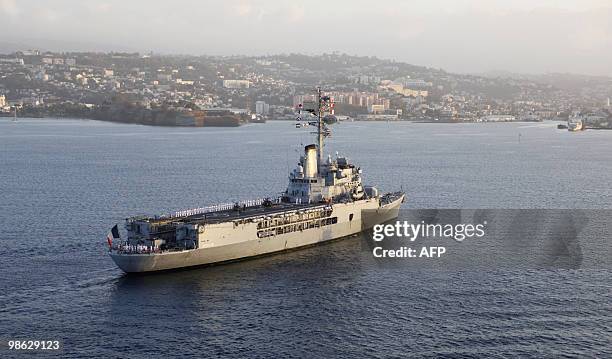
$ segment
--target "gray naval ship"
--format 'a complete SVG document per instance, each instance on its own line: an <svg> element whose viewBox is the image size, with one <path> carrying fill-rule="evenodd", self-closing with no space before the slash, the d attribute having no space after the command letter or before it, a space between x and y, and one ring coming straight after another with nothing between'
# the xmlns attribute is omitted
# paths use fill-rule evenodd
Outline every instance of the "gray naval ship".
<svg viewBox="0 0 612 359"><path fill-rule="evenodd" d="M350 162L346 157L324 158L324 140L331 132L323 120L324 116L333 112L333 99L323 95L319 87L315 101L309 107L300 105L298 121L308 122L310 127L316 127L317 144L307 145L296 167L289 175L289 183L283 195L277 198L270 198L185 210L158 216L139 216L126 219L127 238L122 238L116 225L107 236L110 256L120 269L127 273L148 272L227 262L314 245L353 235L370 228L377 223L381 223L397 218L400 206L406 195L402 192L380 193L375 187L363 186L361 176L361 169Z"/></svg>

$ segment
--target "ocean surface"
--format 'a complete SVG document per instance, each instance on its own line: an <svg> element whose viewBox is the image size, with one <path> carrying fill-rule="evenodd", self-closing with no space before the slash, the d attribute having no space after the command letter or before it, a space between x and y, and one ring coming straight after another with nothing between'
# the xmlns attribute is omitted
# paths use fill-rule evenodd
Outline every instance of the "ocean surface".
<svg viewBox="0 0 612 359"><path fill-rule="evenodd" d="M295 129L292 122L272 122L233 128L162 128L81 120L21 119L16 123L0 119L0 340L62 340L62 357L115 357L148 358L152 356L211 357L300 357L319 358L374 357L612 357L612 289L611 242L601 239L610 226L589 235L600 240L582 239L582 262L572 266L537 266L528 261L496 266L483 250L461 262L418 265L406 259L387 262L373 257L371 237L359 236L308 249L221 266L143 276L125 276L108 257L105 236L111 227L131 215L158 213L276 195L285 190L288 171L294 167L304 146L313 140L308 129ZM326 151L346 155L363 169L364 181L384 191L403 189L409 198L402 208L590 209L612 209L612 131L586 131L578 133L557 130L554 123L455 124L370 123L355 122L335 124ZM2 351L0 357L25 357L24 353ZM491 244L490 253L506 253Z"/></svg>

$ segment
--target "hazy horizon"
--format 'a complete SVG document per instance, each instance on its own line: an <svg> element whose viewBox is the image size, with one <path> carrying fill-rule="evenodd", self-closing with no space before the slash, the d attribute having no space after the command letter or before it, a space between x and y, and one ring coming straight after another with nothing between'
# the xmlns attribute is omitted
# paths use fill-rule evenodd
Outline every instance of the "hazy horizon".
<svg viewBox="0 0 612 359"><path fill-rule="evenodd" d="M180 0L169 2L137 0L126 2L116 0L96 1L59 0L46 2L31 0L0 0L0 50L15 49L26 46L55 51L133 51L169 54L216 55L260 55L290 53L317 54L335 52L389 59L461 73L480 73L492 71L504 71L520 73L547 73L554 72L612 76L612 22L612 2L594 0L588 1L433 1L425 3L412 1L384 0L374 4L362 0L333 2L315 1L208 1Z"/></svg>

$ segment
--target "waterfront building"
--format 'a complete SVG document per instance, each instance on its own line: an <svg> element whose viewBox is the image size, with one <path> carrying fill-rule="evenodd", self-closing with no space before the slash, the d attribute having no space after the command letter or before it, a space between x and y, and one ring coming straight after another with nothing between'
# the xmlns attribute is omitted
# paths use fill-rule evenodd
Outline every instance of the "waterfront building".
<svg viewBox="0 0 612 359"><path fill-rule="evenodd" d="M263 101L256 101L256 114L265 115L266 115L269 113L270 109L270 105L266 103Z"/></svg>
<svg viewBox="0 0 612 359"><path fill-rule="evenodd" d="M380 104L373 104L368 107L368 111L371 113L375 114L379 114L384 113L385 110L384 105Z"/></svg>

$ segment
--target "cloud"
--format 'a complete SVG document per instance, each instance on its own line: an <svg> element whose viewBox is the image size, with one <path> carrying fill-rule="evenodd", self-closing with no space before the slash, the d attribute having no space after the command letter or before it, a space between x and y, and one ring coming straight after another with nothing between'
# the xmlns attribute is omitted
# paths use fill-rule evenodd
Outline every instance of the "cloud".
<svg viewBox="0 0 612 359"><path fill-rule="evenodd" d="M379 0L374 3L370 0L302 0L282 1L260 0L102 0L93 1L73 0L0 0L0 33L17 41L30 38L64 42L116 43L125 48L166 53L181 53L222 55L237 54L251 55L294 52L320 53L334 51L387 58L459 72L478 72L497 69L519 72L544 72L549 71L612 74L609 65L612 59L612 0L512 0L431 0L427 1Z"/></svg>
<svg viewBox="0 0 612 359"><path fill-rule="evenodd" d="M36 17L40 20L49 23L53 23L58 22L61 18L65 16L65 14L53 9L49 8L39 8L35 13Z"/></svg>
<svg viewBox="0 0 612 359"><path fill-rule="evenodd" d="M292 23L299 22L300 22L304 19L305 15L305 10L303 6L295 5L289 8L287 12L287 20Z"/></svg>
<svg viewBox="0 0 612 359"><path fill-rule="evenodd" d="M0 13L8 16L9 17L14 18L19 16L21 12L21 10L18 6L15 0L0 0Z"/></svg>
<svg viewBox="0 0 612 359"><path fill-rule="evenodd" d="M597 23L585 23L584 25L577 28L568 36L568 40L570 40L570 45L574 48L580 51L584 51L588 52L611 46L612 46L612 33L605 26L605 24Z"/></svg>
<svg viewBox="0 0 612 359"><path fill-rule="evenodd" d="M101 2L103 3L92 4L92 10L93 10L98 13L108 13L112 10L112 6L111 4L106 2Z"/></svg>
<svg viewBox="0 0 612 359"><path fill-rule="evenodd" d="M237 15L241 17L250 16L252 12L253 8L251 4L247 2L243 1L242 1L237 4L233 6L233 9Z"/></svg>

